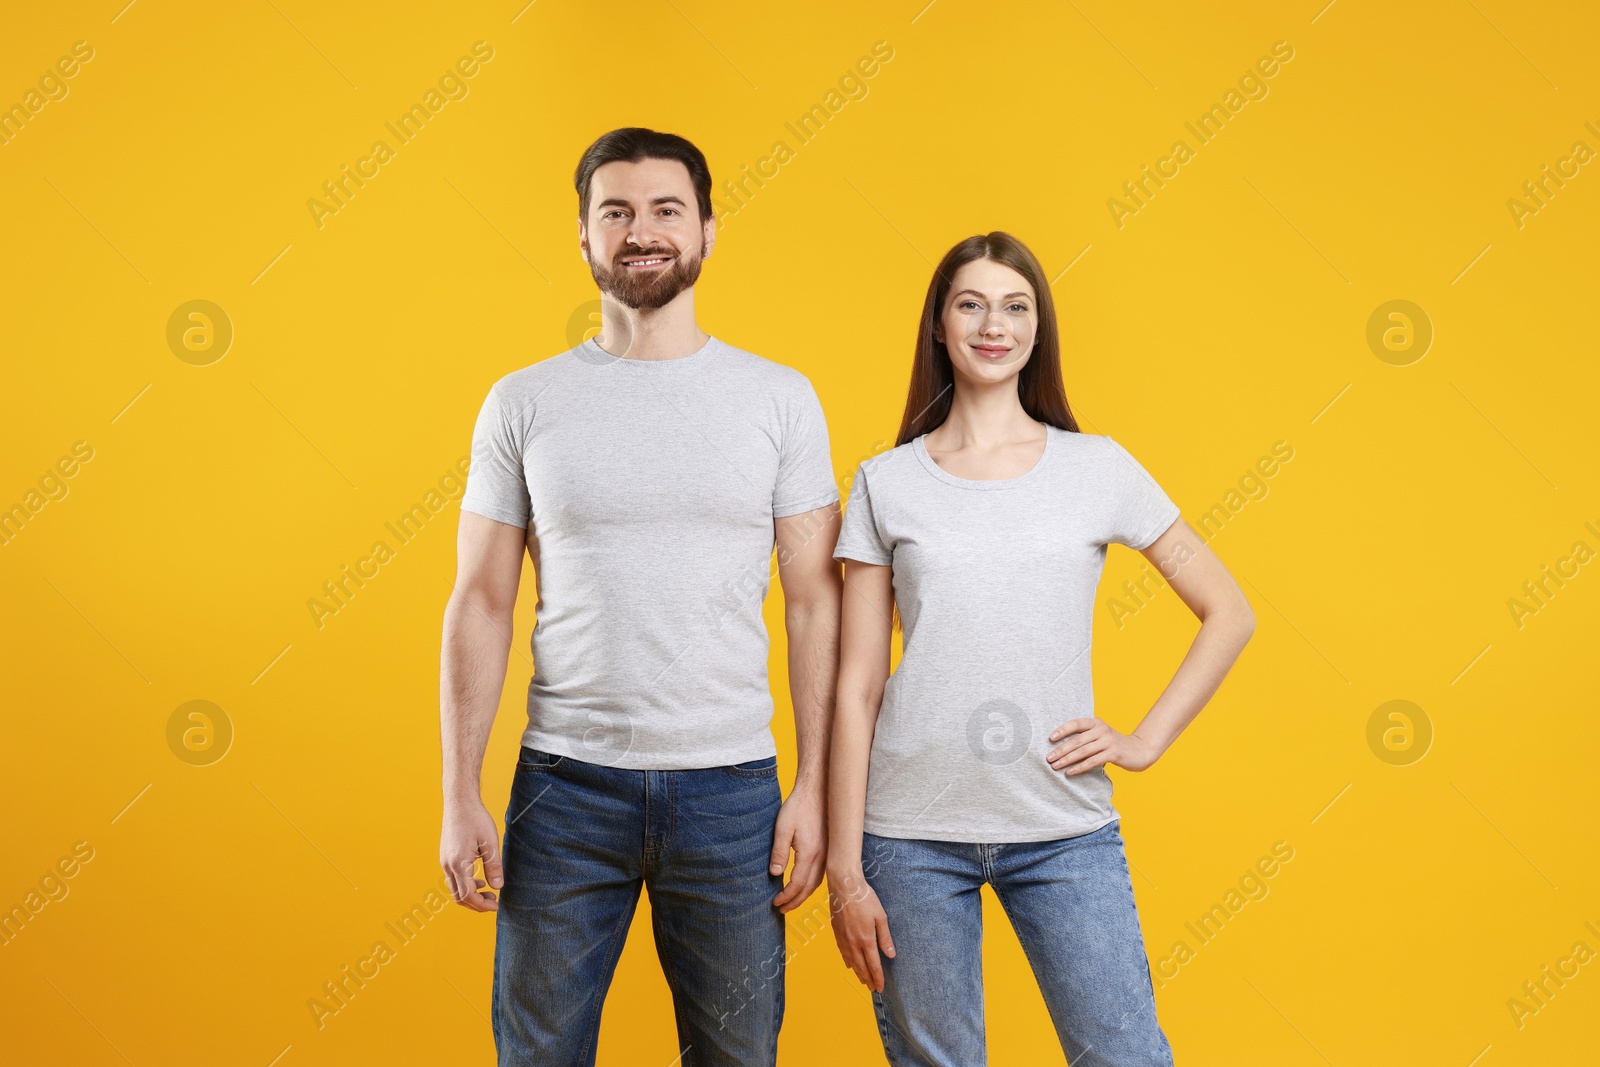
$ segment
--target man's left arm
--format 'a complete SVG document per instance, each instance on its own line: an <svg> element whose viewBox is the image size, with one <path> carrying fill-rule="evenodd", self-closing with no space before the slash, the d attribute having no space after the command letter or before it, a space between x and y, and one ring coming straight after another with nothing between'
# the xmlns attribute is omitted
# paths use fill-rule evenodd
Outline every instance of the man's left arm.
<svg viewBox="0 0 1600 1067"><path fill-rule="evenodd" d="M826 777L839 651L839 625L842 584L840 565L832 558L840 528L840 506L837 501L822 508L774 519L779 580L784 594L790 692L795 714L798 764L794 788L782 807L775 827L771 871L780 875L788 866L791 851L795 859L788 883L773 901L780 911L789 912L804 902L821 883L826 864Z"/></svg>

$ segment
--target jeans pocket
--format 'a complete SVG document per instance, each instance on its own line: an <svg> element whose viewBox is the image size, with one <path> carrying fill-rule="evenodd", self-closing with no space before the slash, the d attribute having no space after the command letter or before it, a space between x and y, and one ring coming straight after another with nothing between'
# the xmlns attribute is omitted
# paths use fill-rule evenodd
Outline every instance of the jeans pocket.
<svg viewBox="0 0 1600 1067"><path fill-rule="evenodd" d="M518 769L535 770L548 770L559 766L566 757L553 754L526 746L522 746L519 754Z"/></svg>
<svg viewBox="0 0 1600 1067"><path fill-rule="evenodd" d="M757 779L775 778L777 774L777 767L776 756L772 756L737 764L724 766L722 770L737 777Z"/></svg>

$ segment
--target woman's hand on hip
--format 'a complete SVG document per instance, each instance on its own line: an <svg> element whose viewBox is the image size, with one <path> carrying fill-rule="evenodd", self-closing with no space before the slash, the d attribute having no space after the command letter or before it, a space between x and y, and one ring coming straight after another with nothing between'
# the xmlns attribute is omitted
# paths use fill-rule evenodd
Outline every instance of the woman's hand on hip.
<svg viewBox="0 0 1600 1067"><path fill-rule="evenodd" d="M1123 734L1096 716L1070 720L1058 727L1049 736L1050 742L1061 742L1045 756L1052 769L1074 775L1112 763L1127 770L1141 771L1152 765L1162 753L1160 748L1136 734Z"/></svg>

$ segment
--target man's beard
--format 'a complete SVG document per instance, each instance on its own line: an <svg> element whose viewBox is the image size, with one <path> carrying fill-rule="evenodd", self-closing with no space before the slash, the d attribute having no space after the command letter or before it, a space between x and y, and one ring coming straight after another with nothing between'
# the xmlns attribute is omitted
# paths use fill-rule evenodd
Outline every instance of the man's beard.
<svg viewBox="0 0 1600 1067"><path fill-rule="evenodd" d="M617 262L608 267L601 267L591 259L591 273L599 289L632 309L657 309L671 302L684 290L694 285L702 269L702 256L697 252L692 259L683 254L676 254L669 247L659 246L644 250L629 250L619 254ZM666 255L674 257L670 268L645 273L623 266L619 260L624 256L635 258L649 255Z"/></svg>

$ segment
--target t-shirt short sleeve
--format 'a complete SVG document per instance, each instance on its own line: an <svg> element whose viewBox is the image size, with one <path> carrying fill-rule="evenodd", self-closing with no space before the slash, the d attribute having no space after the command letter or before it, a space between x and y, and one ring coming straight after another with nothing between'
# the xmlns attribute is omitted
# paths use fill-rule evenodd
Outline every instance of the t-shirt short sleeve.
<svg viewBox="0 0 1600 1067"><path fill-rule="evenodd" d="M1115 502L1107 542L1123 544L1138 550L1146 548L1163 534L1180 516L1180 510L1148 472L1116 441L1107 436L1107 441L1114 451L1111 475Z"/></svg>
<svg viewBox="0 0 1600 1067"><path fill-rule="evenodd" d="M809 381L802 376L791 400L789 416L784 429L772 502L772 513L775 518L790 516L825 506L840 498L834 481L827 425L819 399Z"/></svg>
<svg viewBox="0 0 1600 1067"><path fill-rule="evenodd" d="M852 559L876 565L891 565L893 557L891 549L883 543L877 524L870 497L864 462L857 470L845 510L834 554L834 559Z"/></svg>
<svg viewBox="0 0 1600 1067"><path fill-rule="evenodd" d="M531 517L531 505L522 459L522 433L506 409L501 387L498 383L490 391L481 408L474 430L468 480L460 506L462 510L476 513L505 524L526 528Z"/></svg>

